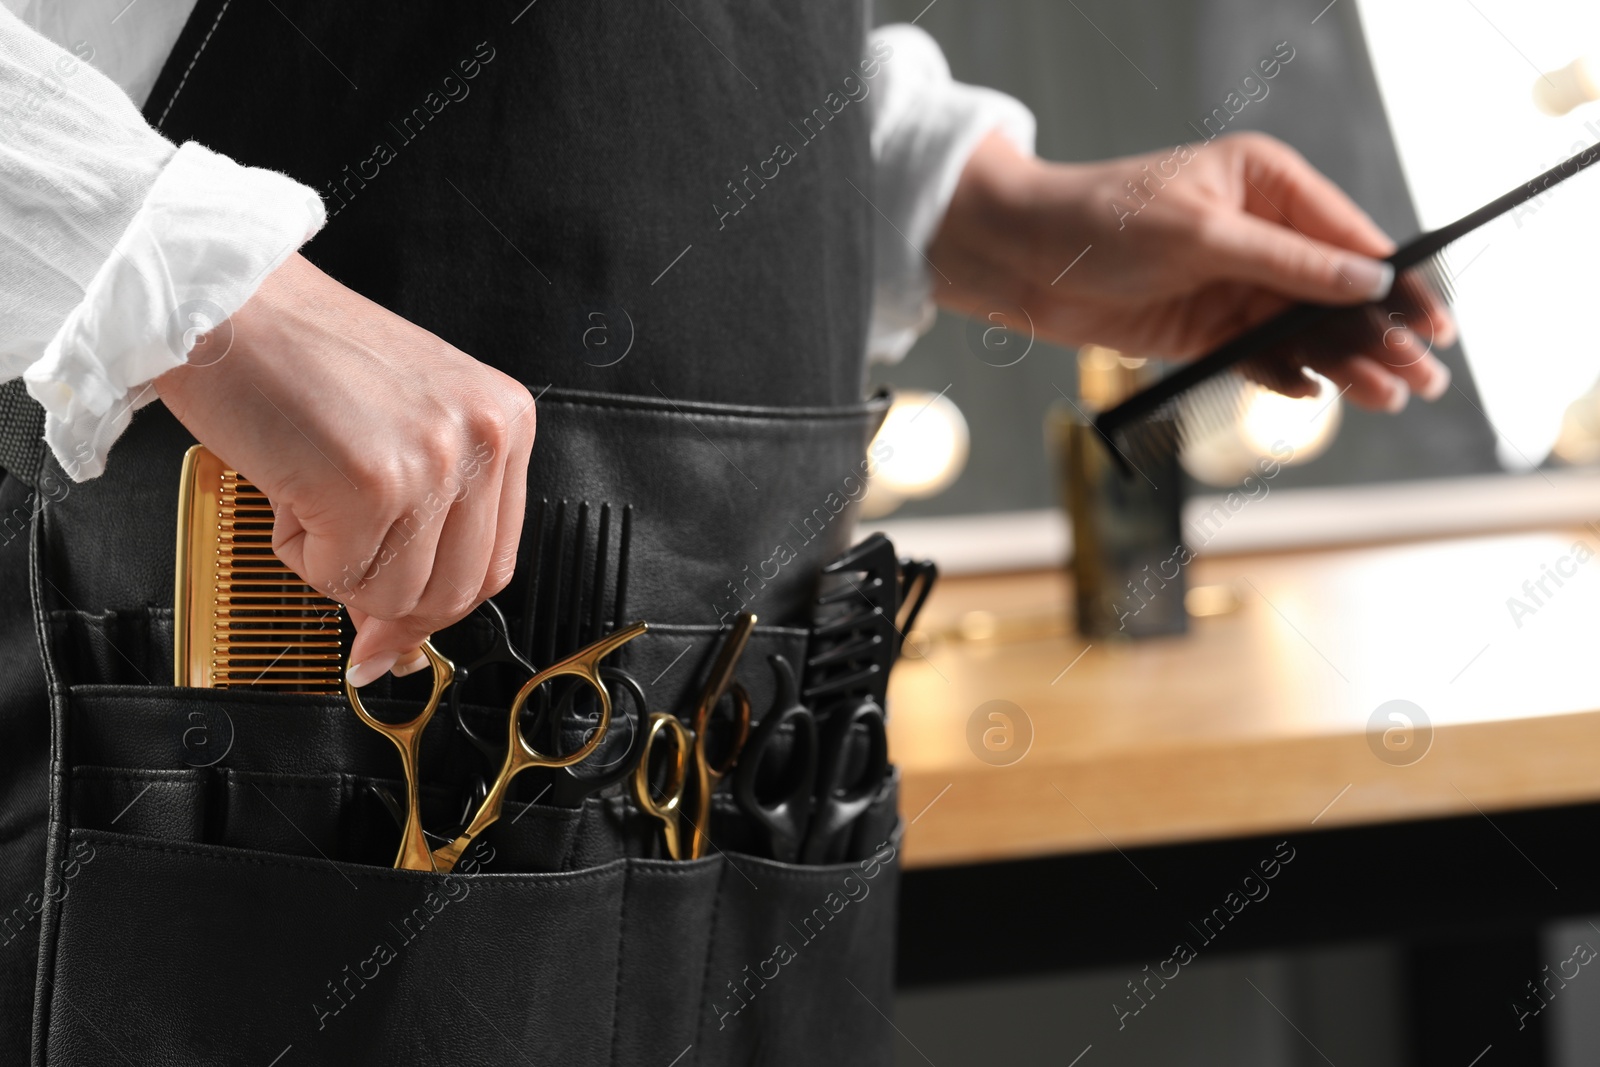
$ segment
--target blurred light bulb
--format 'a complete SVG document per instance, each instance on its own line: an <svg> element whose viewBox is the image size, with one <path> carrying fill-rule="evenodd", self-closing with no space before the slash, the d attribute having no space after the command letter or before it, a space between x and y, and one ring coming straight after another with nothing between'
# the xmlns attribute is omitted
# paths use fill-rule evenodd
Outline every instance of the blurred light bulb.
<svg viewBox="0 0 1600 1067"><path fill-rule="evenodd" d="M1314 375L1319 390L1312 397L1291 398L1258 386L1245 411L1241 427L1246 440L1259 456L1269 455L1283 443L1294 449L1292 463L1306 462L1322 454L1332 442L1340 422L1341 411L1338 393L1329 379Z"/></svg>
<svg viewBox="0 0 1600 1067"><path fill-rule="evenodd" d="M1591 465L1600 460L1600 387L1596 387L1572 402L1566 410L1559 435L1552 451L1557 458L1570 465Z"/></svg>
<svg viewBox="0 0 1600 1067"><path fill-rule="evenodd" d="M1542 74L1533 84L1533 95L1536 105L1547 114L1558 117L1565 115L1581 105L1600 99L1600 66L1586 57L1579 57L1563 68Z"/></svg>
<svg viewBox="0 0 1600 1067"><path fill-rule="evenodd" d="M946 395L907 391L897 396L874 440L871 452L875 463L868 493L863 503L863 517L874 518L888 514L906 500L930 497L949 487L964 469L971 443L968 425L959 408Z"/></svg>
<svg viewBox="0 0 1600 1067"><path fill-rule="evenodd" d="M1232 424L1186 444L1181 459L1186 470L1198 480L1216 488L1236 485L1257 469L1260 460L1270 457L1285 465L1303 464L1321 455L1331 445L1341 421L1342 402L1338 391L1327 378L1311 373L1319 389L1312 397L1290 398L1249 381L1242 385L1241 416Z"/></svg>

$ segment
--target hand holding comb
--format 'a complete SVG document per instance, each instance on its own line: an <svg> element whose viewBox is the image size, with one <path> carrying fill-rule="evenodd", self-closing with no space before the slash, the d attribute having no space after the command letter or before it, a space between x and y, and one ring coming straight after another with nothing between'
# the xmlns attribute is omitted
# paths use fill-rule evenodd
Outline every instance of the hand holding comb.
<svg viewBox="0 0 1600 1067"><path fill-rule="evenodd" d="M1125 475L1133 476L1140 464L1235 421L1247 394L1242 383L1249 380L1290 395L1302 395L1306 381L1303 371L1308 362L1380 345L1396 323L1413 325L1426 318L1426 308L1448 304L1453 298L1452 276L1442 264L1448 248L1465 236L1590 167L1600 156L1600 145L1591 145L1535 178L1448 225L1415 238L1386 259L1396 271L1396 284L1386 299L1352 307L1298 304L1182 367L1095 418L1095 427Z"/></svg>

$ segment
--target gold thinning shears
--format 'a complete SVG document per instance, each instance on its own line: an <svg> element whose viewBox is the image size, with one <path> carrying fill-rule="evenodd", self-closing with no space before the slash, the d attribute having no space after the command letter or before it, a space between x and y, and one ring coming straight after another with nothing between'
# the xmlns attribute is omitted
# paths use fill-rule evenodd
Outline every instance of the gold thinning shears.
<svg viewBox="0 0 1600 1067"><path fill-rule="evenodd" d="M735 670L757 620L754 615L744 611L737 616L716 657L695 705L690 727L685 727L674 715L657 712L650 716L641 756L634 772L634 796L642 811L661 823L668 856L675 860L701 858L707 846L712 797L717 785L735 765L750 733L751 701L743 685L733 679ZM733 700L734 731L719 760L712 761L710 734L713 715L725 694ZM667 777L659 793L651 787L652 766L665 766ZM670 741L671 751L659 760L651 759ZM685 850L681 822L689 823L688 846ZM691 764L694 771L692 796L688 792ZM686 812L691 799L693 818Z"/></svg>
<svg viewBox="0 0 1600 1067"><path fill-rule="evenodd" d="M406 817L395 868L449 873L472 842L500 817L507 789L520 772L534 767L565 768L581 763L596 751L604 741L611 717L612 701L600 673L600 660L647 631L644 621L612 632L532 676L522 685L512 703L507 726L507 748L504 762L466 829L451 843L430 851L421 823L419 766L421 736L455 676L455 666L426 640L420 646L433 671L432 692L418 716L401 724L386 723L372 715L362 704L358 691L346 680L345 693L358 718L390 740L400 752L406 787ZM592 687L597 695L598 719L583 745L567 755L546 755L527 743L520 728L521 713L531 696L544 684L562 676L575 677Z"/></svg>

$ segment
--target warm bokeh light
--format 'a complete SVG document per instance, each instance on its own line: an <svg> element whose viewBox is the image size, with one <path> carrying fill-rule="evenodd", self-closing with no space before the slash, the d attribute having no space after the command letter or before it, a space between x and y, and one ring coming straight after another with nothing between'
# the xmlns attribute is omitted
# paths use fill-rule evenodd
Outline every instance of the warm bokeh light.
<svg viewBox="0 0 1600 1067"><path fill-rule="evenodd" d="M957 405L945 395L911 391L898 394L874 440L873 454L875 465L868 494L863 503L863 518L876 518L890 513L906 500L930 497L949 487L964 469L969 450L970 438L967 421ZM885 444L889 450L886 458L879 458Z"/></svg>
<svg viewBox="0 0 1600 1067"><path fill-rule="evenodd" d="M1312 374L1320 389L1314 396L1294 399L1247 382L1241 387L1246 391L1241 418L1235 423L1214 433L1186 442L1182 457L1184 468L1199 481L1217 488L1238 485L1246 476L1258 470L1260 461L1269 457L1289 466L1306 462L1324 453L1336 436L1341 421L1342 403L1337 389L1328 379Z"/></svg>

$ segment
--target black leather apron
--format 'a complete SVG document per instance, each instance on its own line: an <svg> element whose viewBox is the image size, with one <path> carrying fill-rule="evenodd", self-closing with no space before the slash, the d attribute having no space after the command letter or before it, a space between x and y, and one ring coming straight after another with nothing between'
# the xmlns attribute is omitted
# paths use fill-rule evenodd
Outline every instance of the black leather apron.
<svg viewBox="0 0 1600 1067"><path fill-rule="evenodd" d="M864 336L870 298L870 163L861 61L867 19L858 1L654 4L549 0L462 4L200 0L145 108L163 132L290 175L320 190L332 219L304 254L341 281L540 393L529 497L633 507L626 613L653 625L618 661L649 685L654 708L686 712L718 627L742 606L763 618L739 671L760 716L772 695L769 653L800 662L816 568L848 545L864 453L885 402L862 399ZM0 831L0 1055L20 1058L31 1018L34 1063L306 1063L877 1063L889 1059L895 847L859 843L854 864L800 869L739 854L738 813L720 805L712 825L731 850L688 864L640 859L654 831L617 795L569 811L534 805L471 874L396 873L351 841L351 810L366 780L396 778L394 751L336 699L172 689L173 543L179 459L193 439L157 403L138 414L100 479L76 486L54 464L0 482L0 506L29 520L0 545L0 718L5 730ZM444 780L462 771L464 755L441 716L425 742L423 766ZM192 759L195 726L228 733L228 755L212 764ZM496 600L517 620L532 565ZM893 824L892 780L874 816Z"/></svg>

